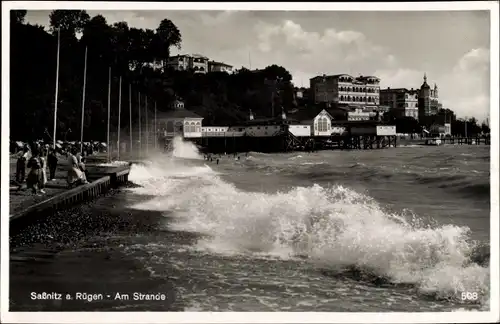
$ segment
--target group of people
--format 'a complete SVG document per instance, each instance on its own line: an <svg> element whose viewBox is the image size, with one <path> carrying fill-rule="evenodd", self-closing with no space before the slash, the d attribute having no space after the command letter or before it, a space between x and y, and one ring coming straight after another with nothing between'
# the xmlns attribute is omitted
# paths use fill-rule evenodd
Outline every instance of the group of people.
<svg viewBox="0 0 500 324"><path fill-rule="evenodd" d="M56 177L56 172L59 161L57 151L53 148L44 147L35 143L32 149L27 143L18 154L16 166L16 173L15 180L18 185L18 190L23 189L23 184L26 180L27 189L31 189L34 194L44 194L46 185L49 180L54 181ZM83 151L83 154L78 153L78 149L72 146L69 150L61 153L62 156L66 156L68 160L67 179L68 187L70 188L76 185L88 183L87 178L87 170L85 166L85 159L86 151ZM26 168L30 169L26 177ZM47 166L49 170L49 176L47 176Z"/></svg>
<svg viewBox="0 0 500 324"><path fill-rule="evenodd" d="M218 163L219 165L220 160L222 157L221 153L217 156L216 154L209 153L205 153L207 154L204 154L204 160L212 162L215 160L217 165ZM240 160L240 156L236 153L233 153L233 157L235 161L239 161ZM248 153L249 152L245 153L245 157L248 158ZM227 154L225 151L224 155L226 156Z"/></svg>

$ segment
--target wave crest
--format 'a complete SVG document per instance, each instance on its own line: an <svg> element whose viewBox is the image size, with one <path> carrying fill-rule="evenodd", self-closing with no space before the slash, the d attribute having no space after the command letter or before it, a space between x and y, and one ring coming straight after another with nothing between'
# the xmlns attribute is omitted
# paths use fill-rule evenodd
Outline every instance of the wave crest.
<svg viewBox="0 0 500 324"><path fill-rule="evenodd" d="M421 293L435 298L460 299L461 292L473 291L489 298L489 269L482 266L489 254L475 242L471 241L468 228L449 225L423 225L419 218L414 215L393 214L386 211L373 199L343 186L324 187L317 185L309 187L295 187L286 192L268 193L243 191L224 181L208 166L191 166L181 165L134 166L129 178L144 187L132 190L139 193L154 194L156 198L133 207L148 210L159 210L177 216L172 220L171 229L200 233L205 236L199 241L199 247L218 253L229 253L251 255L271 254L284 258L302 258L331 273L341 273L354 268L394 284L412 284Z"/></svg>

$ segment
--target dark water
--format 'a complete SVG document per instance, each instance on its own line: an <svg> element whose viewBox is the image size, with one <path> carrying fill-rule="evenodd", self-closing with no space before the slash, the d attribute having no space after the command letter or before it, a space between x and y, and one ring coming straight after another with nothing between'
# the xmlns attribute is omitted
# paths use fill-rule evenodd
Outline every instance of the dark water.
<svg viewBox="0 0 500 324"><path fill-rule="evenodd" d="M172 160L165 158L151 165L134 167L130 178L136 185L117 191L88 205L50 217L11 235L11 310L73 310L272 311L433 311L489 309L489 146L446 146L438 147L402 148L370 151L301 153L274 155L255 153L238 161L224 156L219 164L193 160ZM32 301L29 294L33 292L103 293L104 301ZM193 158L197 155L189 144L177 143L175 155ZM134 293L163 293L165 300L131 300ZM461 291L478 293L478 301L461 301ZM130 300L113 300L117 292L130 294Z"/></svg>

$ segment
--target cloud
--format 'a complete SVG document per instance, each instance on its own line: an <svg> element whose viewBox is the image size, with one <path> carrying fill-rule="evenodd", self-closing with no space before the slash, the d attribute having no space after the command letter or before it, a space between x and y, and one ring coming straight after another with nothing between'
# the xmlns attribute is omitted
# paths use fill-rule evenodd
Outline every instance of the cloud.
<svg viewBox="0 0 500 324"><path fill-rule="evenodd" d="M482 119L488 114L490 107L490 84L489 80L490 62L490 53L488 49L481 48L471 50L463 55L449 72L444 74L434 75L428 71L402 68L396 69L384 69L378 70L374 73L380 77L382 86L415 88L420 87L423 81L423 75L427 72L428 82L432 87L435 82L438 86L440 98L445 108L449 108L455 111L457 115L462 117L467 116Z"/></svg>
<svg viewBox="0 0 500 324"><path fill-rule="evenodd" d="M126 20L130 26L155 29L163 18L169 18L180 28L183 38L181 51L173 49L172 54L183 53L200 53L219 61L223 61L236 67L262 68L271 64L281 65L291 72L296 85L308 86L310 78L317 75L347 73L354 75L375 75L381 78L382 87L396 87L419 88L425 72L432 87L435 82L439 85L440 97L445 107L452 109L460 116L473 116L483 119L489 110L489 16L466 12L450 14L446 12L425 13L407 12L404 19L395 19L390 13L334 12L230 11L103 11L109 23ZM28 19L46 23L49 12L39 13L28 11ZM88 12L92 16L100 12Z"/></svg>
<svg viewBox="0 0 500 324"><path fill-rule="evenodd" d="M281 61L284 66L290 65L305 64L312 75L319 72L333 73L348 66L358 65L361 72L371 70L370 66L390 63L392 57L384 48L369 41L363 33L352 30L338 30L331 28L327 28L323 32L307 31L299 24L291 20L283 20L280 24L274 24L259 22L255 27L258 41L257 49L264 54L273 56L277 60ZM348 72L355 73L352 68Z"/></svg>
<svg viewBox="0 0 500 324"><path fill-rule="evenodd" d="M257 49L271 60L289 69L294 77L294 81L297 85L308 84L311 77L321 74L337 74L341 73L373 75L380 77L382 87L396 87L419 88L423 81L423 75L427 72L429 85L437 84L442 102L445 107L452 109L460 116L472 116L483 119L489 111L489 50L484 48L472 49L462 56L450 71L443 73L437 69L427 69L402 66L396 55L392 54L389 49L370 41L363 33L352 30L339 30L328 28L320 32L306 30L296 22L284 19L281 23L275 24L260 22L254 26L258 40Z"/></svg>

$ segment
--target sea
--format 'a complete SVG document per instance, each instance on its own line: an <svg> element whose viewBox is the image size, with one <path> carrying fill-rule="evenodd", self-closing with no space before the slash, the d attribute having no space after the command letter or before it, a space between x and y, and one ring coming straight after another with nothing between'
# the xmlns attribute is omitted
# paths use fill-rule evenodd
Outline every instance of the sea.
<svg viewBox="0 0 500 324"><path fill-rule="evenodd" d="M92 202L38 219L26 227L11 233L10 294L11 311L43 310L60 311L215 311L390 312L488 311L490 294L489 246L490 238L490 146L474 145L412 146L375 150L301 152L270 154L253 152L216 156L212 161L204 159L193 144L175 138L172 152L153 156L132 167L127 187L115 190ZM29 295L34 292L57 292L74 296L69 300L34 300ZM154 300L134 299L133 293L158 296Z"/></svg>

